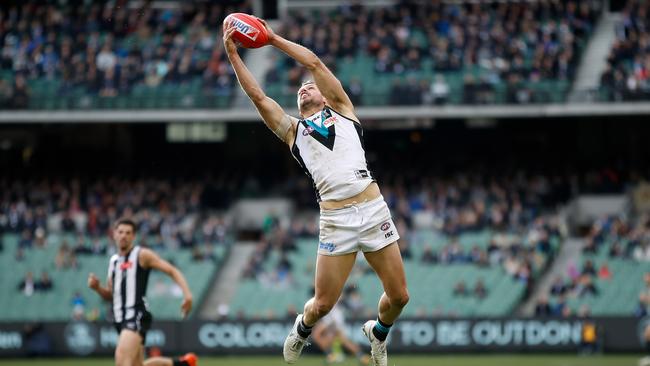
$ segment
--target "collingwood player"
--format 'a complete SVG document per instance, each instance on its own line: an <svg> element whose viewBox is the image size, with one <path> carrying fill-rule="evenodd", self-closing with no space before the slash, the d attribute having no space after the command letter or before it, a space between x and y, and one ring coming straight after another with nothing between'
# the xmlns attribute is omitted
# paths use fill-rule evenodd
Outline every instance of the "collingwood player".
<svg viewBox="0 0 650 366"><path fill-rule="evenodd" d="M366 322L362 329L370 342L373 362L377 366L387 366L386 338L391 327L409 300L402 260L397 243L399 236L379 188L367 166L362 140L363 136L362 128L351 101L337 78L313 52L276 34L260 19L267 29L269 39L268 44L282 51L302 65L312 74L313 80L304 83L298 90L297 99L300 118L291 117L272 99L267 96L247 68L237 51L237 46L232 38L235 28L224 23L224 43L226 52L242 88L252 101L266 125L284 142L289 146L294 157L313 181L321 208L319 243L315 277L315 295L305 303L303 314L298 314L292 330L285 341L283 353L286 363L296 363L315 324L331 310L336 303L355 262L357 252L361 251L382 282L384 292L379 301L377 319Z"/></svg>
<svg viewBox="0 0 650 366"><path fill-rule="evenodd" d="M157 357L151 358L144 361L144 345L147 332L151 326L152 316L149 312L145 297L150 269L159 270L172 278L182 288L183 296L181 311L184 318L192 309L192 295L183 274L175 267L168 262L162 259L152 250L134 245L136 226L133 221L126 219L120 219L115 225L113 232L113 238L119 252L110 258L107 282L105 287L101 285L99 280L95 274L90 273L88 279L88 286L95 291L105 300L112 302L112 309L115 328L119 335L118 343L115 353L115 365L120 366L196 366L197 358L192 352L176 359Z"/></svg>

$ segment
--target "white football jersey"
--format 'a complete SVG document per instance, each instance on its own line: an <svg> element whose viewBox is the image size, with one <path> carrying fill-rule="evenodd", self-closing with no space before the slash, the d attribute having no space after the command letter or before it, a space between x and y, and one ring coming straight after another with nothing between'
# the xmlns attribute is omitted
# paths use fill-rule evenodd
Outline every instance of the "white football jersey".
<svg viewBox="0 0 650 366"><path fill-rule="evenodd" d="M355 196L365 190L374 180L367 166L363 144L363 131L360 123L343 116L327 105L322 110L306 118L300 119L297 124L295 140L291 150L294 157L313 181L319 201L342 200Z"/></svg>

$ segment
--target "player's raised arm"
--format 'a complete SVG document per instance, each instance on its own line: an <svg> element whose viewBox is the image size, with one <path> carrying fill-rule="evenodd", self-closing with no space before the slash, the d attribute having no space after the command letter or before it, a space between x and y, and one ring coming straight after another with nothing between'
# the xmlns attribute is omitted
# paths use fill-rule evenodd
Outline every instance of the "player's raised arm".
<svg viewBox="0 0 650 366"><path fill-rule="evenodd" d="M232 38L232 36L236 29L224 23L224 33L223 40L227 55L231 63L241 87L251 100L255 106L268 128L272 130L277 136L289 146L293 145L294 137L294 132L297 120L286 113L279 104L265 94L263 90L243 62L237 51L237 47Z"/></svg>
<svg viewBox="0 0 650 366"><path fill-rule="evenodd" d="M264 20L258 18L262 24L266 27L269 39L267 43L281 50L301 64L313 74L314 81L324 97L327 99L327 103L337 110L345 115L354 115L354 107L343 87L341 83L317 55L307 48L303 46L288 40L274 33Z"/></svg>
<svg viewBox="0 0 650 366"><path fill-rule="evenodd" d="M188 286L185 278L181 272L174 266L165 260L161 258L154 252L148 249L144 248L141 250L139 259L141 264L145 268L150 268L158 270L166 274L180 286L182 290L184 298L181 307L181 311L184 317L191 311L193 298Z"/></svg>

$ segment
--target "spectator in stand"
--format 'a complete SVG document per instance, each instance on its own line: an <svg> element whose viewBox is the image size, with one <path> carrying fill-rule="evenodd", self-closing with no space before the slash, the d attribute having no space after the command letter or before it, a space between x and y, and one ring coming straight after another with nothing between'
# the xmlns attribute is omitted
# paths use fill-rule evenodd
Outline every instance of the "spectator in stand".
<svg viewBox="0 0 650 366"><path fill-rule="evenodd" d="M24 76L19 74L15 77L12 94L10 102L12 109L26 109L29 104L30 95L30 91L27 85L26 80Z"/></svg>
<svg viewBox="0 0 650 366"><path fill-rule="evenodd" d="M9 109L11 106L11 101L13 92L12 87L9 82L3 79L0 79L0 109Z"/></svg>
<svg viewBox="0 0 650 366"><path fill-rule="evenodd" d="M609 280L612 278L612 274L607 264L608 263L603 263L600 268L598 272L598 278L601 280Z"/></svg>
<svg viewBox="0 0 650 366"><path fill-rule="evenodd" d="M464 281L460 281L455 284L453 291L453 295L456 296L462 296L460 297L468 296L469 294Z"/></svg>
<svg viewBox="0 0 650 366"><path fill-rule="evenodd" d="M17 246L21 249L31 248L33 243L32 238L32 233L29 229L25 229L22 233L21 238Z"/></svg>
<svg viewBox="0 0 650 366"><path fill-rule="evenodd" d="M566 297L566 295L561 295L553 307L552 311L552 315L558 317L565 316L563 315L567 312L566 308L570 313L570 309L567 304Z"/></svg>
<svg viewBox="0 0 650 366"><path fill-rule="evenodd" d="M582 270L581 275L586 275L592 277L596 277L597 273L596 268L595 268L592 260L587 260L584 265Z"/></svg>
<svg viewBox="0 0 650 366"><path fill-rule="evenodd" d="M55 259L55 264L56 268L60 270L63 269L67 268L69 265L69 257L70 253L68 245L66 241L64 240L58 250Z"/></svg>
<svg viewBox="0 0 650 366"><path fill-rule="evenodd" d="M479 299L483 299L488 296L487 290L483 281L484 280L479 279L476 283L473 291L473 295Z"/></svg>
<svg viewBox="0 0 650 366"><path fill-rule="evenodd" d="M450 88L443 74L436 74L434 81L431 85L431 92L433 99L434 104L439 105L443 105L447 103L449 96L450 92Z"/></svg>
<svg viewBox="0 0 650 366"><path fill-rule="evenodd" d="M535 313L534 313L536 317L544 317L553 315L552 307L549 304L548 297L543 295L537 300L535 308Z"/></svg>
<svg viewBox="0 0 650 366"><path fill-rule="evenodd" d="M363 93L363 87L360 80L355 77L350 80L350 82L345 89L349 97L353 104L360 106L364 104L362 99Z"/></svg>
<svg viewBox="0 0 650 366"><path fill-rule="evenodd" d="M426 264L434 264L438 262L438 258L436 254L435 254L430 246L428 246L424 248L423 253L421 259L422 262Z"/></svg>
<svg viewBox="0 0 650 366"><path fill-rule="evenodd" d="M34 281L32 272L27 272L23 280L19 283L18 288L18 290L28 297L33 295L34 291L37 289L35 281Z"/></svg>
<svg viewBox="0 0 650 366"><path fill-rule="evenodd" d="M577 283L574 289L574 293L579 297L583 297L586 295L598 296L599 292L597 288L593 282L592 276L587 274L582 274L579 278Z"/></svg>
<svg viewBox="0 0 650 366"><path fill-rule="evenodd" d="M45 271L43 271L40 278L35 287L36 290L41 291L48 291L52 290L53 286L53 284L50 278L48 273Z"/></svg>

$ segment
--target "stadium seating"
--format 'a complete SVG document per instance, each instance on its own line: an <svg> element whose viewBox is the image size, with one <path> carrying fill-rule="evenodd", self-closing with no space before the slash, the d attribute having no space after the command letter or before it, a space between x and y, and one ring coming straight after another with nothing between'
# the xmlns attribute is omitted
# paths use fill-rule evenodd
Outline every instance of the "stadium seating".
<svg viewBox="0 0 650 366"><path fill-rule="evenodd" d="M412 258L404 260L412 300L404 311L404 315L449 316L503 316L512 312L522 299L526 291L526 284L510 276L500 265L478 266L472 263L436 264L427 264L420 261L424 245L429 245L435 250L439 250L451 239L447 236L428 230L413 233ZM278 251L272 251L264 264L264 273L256 278L243 279L231 304L231 314L235 316L244 315L250 317L284 317L289 309L301 309L313 286L313 276L318 238L297 240L296 245L297 249L287 254L293 270L290 276L286 281L277 281L273 274L279 263L280 255ZM368 316L374 313L379 298L383 290L376 276L362 260L353 272L347 283L359 291ZM458 240L464 250L468 251L475 246L486 249L494 233L488 230L459 235ZM485 283L488 295L482 299L472 296L454 296L453 292L454 284L461 280L467 284L469 292L479 279ZM559 245L559 238L554 238L552 246L556 249ZM253 307L248 305L252 303L262 305Z"/></svg>
<svg viewBox="0 0 650 366"><path fill-rule="evenodd" d="M20 261L15 260L15 254L19 245L19 236L7 233L3 237L4 250L0 252L0 267L13 269L4 272L0 279L0 291L4 294L0 299L0 306L4 309L0 314L0 321L21 320L62 320L71 319L73 312L72 298L77 291L81 294L86 304L83 317L90 316L91 311L95 309L99 310L98 316L103 319L111 309L100 300L99 296L87 287L87 277L90 272L95 273L105 285L109 255L76 255L78 268L56 269L55 258L61 242L66 239L71 243L74 237L54 234L49 237L46 245L43 249L36 248L26 249L24 259ZM191 250L159 251L162 257L174 263L185 275L193 293L195 307L200 304L219 266L227 253L227 246L216 246L214 250L215 261L204 260L198 263L192 260ZM148 298L150 307L156 319L181 319L180 309L181 297L173 291L172 282L167 276L154 271L150 276L149 281ZM33 295L27 297L17 288L26 273L31 271L37 280L43 270L48 272L53 284L53 289L47 292L35 291ZM103 240L103 244L108 244L108 240Z"/></svg>
<svg viewBox="0 0 650 366"><path fill-rule="evenodd" d="M650 96L650 54L647 48L647 39L650 35L648 28L650 21L647 16L650 9L650 5L646 2L635 0L626 1L625 9L621 12L622 17L616 26L616 39L608 58L608 65L601 77L601 86L598 96L605 101L642 100L648 100Z"/></svg>
<svg viewBox="0 0 650 366"><path fill-rule="evenodd" d="M251 12L245 1L231 1L228 5L187 3L176 7L156 7L156 4L134 8L89 3L72 9L64 5L45 5L37 1L27 1L18 6L8 6L0 32L0 107L20 109L92 109L225 108L229 105L235 83L234 74L228 65L220 38L221 23L226 14L236 11ZM30 24L30 33L21 24Z"/></svg>
<svg viewBox="0 0 650 366"><path fill-rule="evenodd" d="M394 7L368 10L363 8L341 8L333 12L295 13L283 20L284 33L293 40L311 47L333 67L346 86L358 81L363 90L355 102L366 105L448 103L532 103L563 102L575 73L576 64L596 19L598 1L580 0L569 5L563 2L521 5L516 2L499 4L487 3L483 5L436 3L425 6L407 0ZM0 101L4 107L20 109L94 109L225 108L229 106L236 82L219 40L220 25L225 14L234 11L252 12L246 1L232 1L230 6L198 4L171 9L150 8L134 9L141 17L128 17L125 9L87 5L70 12L59 6L16 7L8 10L17 17L7 20L5 36L0 38L1 60L0 89L11 90L9 99ZM295 102L292 87L300 80L291 75L293 64L281 55L267 80L268 93L283 104L293 106ZM19 26L21 21L34 22L42 28L43 34L25 34ZM438 75L445 86L441 95L436 95L430 85ZM71 18L87 19L72 26ZM51 24L44 22L48 19L62 19ZM375 29L386 30L372 37ZM27 79L26 85L18 81L21 76ZM401 80L401 86L396 85L395 79Z"/></svg>
<svg viewBox="0 0 650 366"><path fill-rule="evenodd" d="M523 5L515 2L475 4L437 3L426 5L412 3L407 1L393 7L374 9L341 9L335 12L294 13L285 23L285 33L311 48L332 67L345 86L349 86L353 80L359 82L363 91L355 103L372 106L402 104L453 103L559 103L564 101L574 75L577 61L587 41L596 18L598 2L580 1L571 5L564 3L534 3ZM267 77L267 86L270 94L285 105L295 105L294 86L301 81L291 61L282 55ZM447 85L447 92L436 102L431 86L437 74ZM384 29L383 33L373 34L376 29Z"/></svg>
<svg viewBox="0 0 650 366"><path fill-rule="evenodd" d="M617 238L613 235L606 234L593 250L588 250L583 253L581 261L576 269L580 271L587 261L591 261L597 273L592 277L593 283L597 290L597 294L588 293L582 296L571 289L567 290L566 303L573 313L579 312L580 308L586 306L592 315L601 316L628 316L634 314L639 303L639 294L645 289L644 274L650 272L650 263L646 260L639 261L628 253L614 256L610 254L610 250L615 243L620 244L622 248L632 248L629 238ZM602 276L598 273L601 266L607 266L611 276ZM571 276L565 276L564 281L568 286L571 282ZM553 302L561 301L559 296L550 296Z"/></svg>

